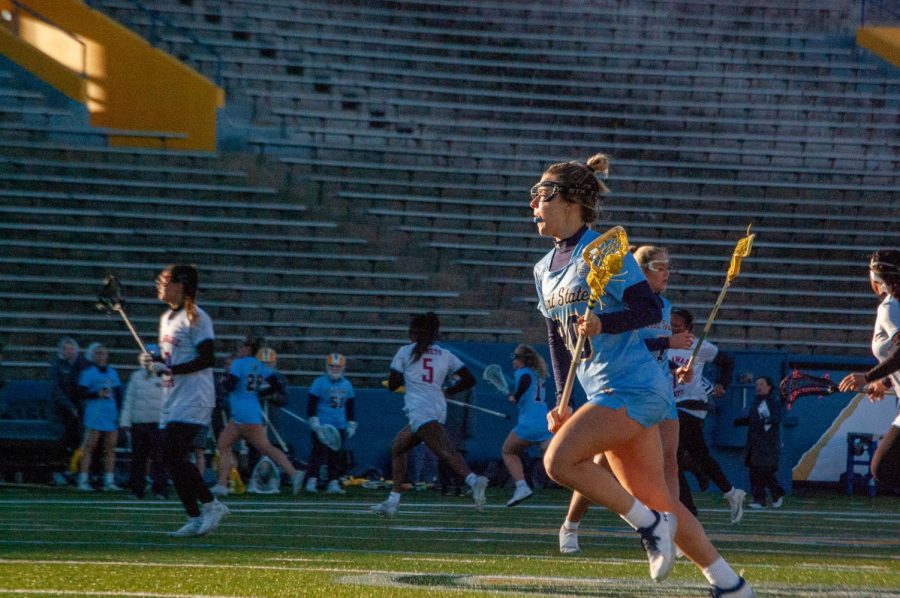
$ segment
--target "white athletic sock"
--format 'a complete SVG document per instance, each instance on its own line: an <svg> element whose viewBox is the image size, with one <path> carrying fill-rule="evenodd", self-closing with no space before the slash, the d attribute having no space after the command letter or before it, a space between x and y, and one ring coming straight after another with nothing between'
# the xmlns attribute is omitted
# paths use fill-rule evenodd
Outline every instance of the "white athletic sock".
<svg viewBox="0 0 900 598"><path fill-rule="evenodd" d="M707 567L701 568L703 574L711 584L723 589L727 589L735 587L739 582L739 577L724 559L721 557Z"/></svg>
<svg viewBox="0 0 900 598"><path fill-rule="evenodd" d="M636 530L653 525L656 519L652 511L643 504L639 500L635 499L631 508L626 514L620 515L624 520Z"/></svg>
<svg viewBox="0 0 900 598"><path fill-rule="evenodd" d="M523 479L523 480L516 481L515 484L516 489L523 488L527 488L528 486L527 482Z"/></svg>
<svg viewBox="0 0 900 598"><path fill-rule="evenodd" d="M386 502L389 504L394 505L399 504L401 496L401 494L397 492L391 491Z"/></svg>
<svg viewBox="0 0 900 598"><path fill-rule="evenodd" d="M78 476L77 480L79 484L87 482L88 478L88 473L80 472Z"/></svg>
<svg viewBox="0 0 900 598"><path fill-rule="evenodd" d="M576 530L578 529L580 525L580 521L573 522L567 518L564 522L563 526L566 528L570 530Z"/></svg>
<svg viewBox="0 0 900 598"><path fill-rule="evenodd" d="M477 476L473 473L475 472L469 472L471 473L467 475L465 479L465 483L469 486L473 486Z"/></svg>
<svg viewBox="0 0 900 598"><path fill-rule="evenodd" d="M112 473L104 473L104 484L107 485L114 483L114 474Z"/></svg>

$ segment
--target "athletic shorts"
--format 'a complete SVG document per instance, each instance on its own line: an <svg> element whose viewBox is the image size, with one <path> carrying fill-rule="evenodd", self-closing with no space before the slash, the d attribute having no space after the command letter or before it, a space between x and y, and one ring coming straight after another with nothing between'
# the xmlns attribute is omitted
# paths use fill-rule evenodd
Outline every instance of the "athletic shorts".
<svg viewBox="0 0 900 598"><path fill-rule="evenodd" d="M446 420L446 403L442 401L440 403L436 402L417 405L412 409L406 411L410 426L413 433L417 432L418 429L428 422L435 421L443 425Z"/></svg>
<svg viewBox="0 0 900 598"><path fill-rule="evenodd" d="M255 399L230 399L231 418L235 424L263 424L262 410L259 402Z"/></svg>
<svg viewBox="0 0 900 598"><path fill-rule="evenodd" d="M545 412L543 418L533 417L520 418L513 431L519 438L525 441L538 443L549 439L553 436L549 431Z"/></svg>
<svg viewBox="0 0 900 598"><path fill-rule="evenodd" d="M665 420L672 419L677 420L677 412L672 394L665 386L664 382L660 378L660 384L654 387L637 389L622 389L596 395L590 399L589 403L617 410L624 407L628 416L642 426L648 428Z"/></svg>
<svg viewBox="0 0 900 598"><path fill-rule="evenodd" d="M90 399L85 401L84 420L84 428L104 432L112 432L118 430L118 411L114 399Z"/></svg>

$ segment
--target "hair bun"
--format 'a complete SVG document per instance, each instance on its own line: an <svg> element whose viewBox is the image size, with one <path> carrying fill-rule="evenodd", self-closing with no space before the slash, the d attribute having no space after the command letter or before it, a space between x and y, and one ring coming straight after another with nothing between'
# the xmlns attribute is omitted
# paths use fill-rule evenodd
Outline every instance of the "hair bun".
<svg viewBox="0 0 900 598"><path fill-rule="evenodd" d="M587 168L596 174L600 175L604 178L608 175L609 167L609 158L604 153L597 153L589 158L586 162Z"/></svg>

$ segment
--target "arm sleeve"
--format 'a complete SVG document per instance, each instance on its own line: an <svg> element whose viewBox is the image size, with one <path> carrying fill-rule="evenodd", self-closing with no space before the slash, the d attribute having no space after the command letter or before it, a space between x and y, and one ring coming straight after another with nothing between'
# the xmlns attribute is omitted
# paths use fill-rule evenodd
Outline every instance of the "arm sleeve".
<svg viewBox="0 0 900 598"><path fill-rule="evenodd" d="M884 378L900 369L900 346L895 346L892 352L885 361L866 372L865 377L866 382L872 382Z"/></svg>
<svg viewBox="0 0 900 598"><path fill-rule="evenodd" d="M259 393L261 397L264 396L268 396L274 394L282 394L286 392L286 389L280 376L274 373L266 378L266 381L270 387Z"/></svg>
<svg viewBox="0 0 900 598"><path fill-rule="evenodd" d="M317 411L319 399L317 395L311 393L308 394L307 407L307 417L313 417L317 415Z"/></svg>
<svg viewBox="0 0 900 598"><path fill-rule="evenodd" d="M345 402L346 418L349 421L355 421L355 402L354 397L350 396Z"/></svg>
<svg viewBox="0 0 900 598"><path fill-rule="evenodd" d="M389 373L388 384L388 389L392 392L396 391L399 388L404 385L404 377L402 373L392 368Z"/></svg>
<svg viewBox="0 0 900 598"><path fill-rule="evenodd" d="M526 373L521 376L519 380L518 386L513 395L516 402L518 402L521 398L527 391L531 385L532 381L530 375Z"/></svg>
<svg viewBox="0 0 900 598"><path fill-rule="evenodd" d="M79 384L77 388L78 388L78 396L83 400L100 398L98 392L93 392L87 387L83 386Z"/></svg>
<svg viewBox="0 0 900 598"><path fill-rule="evenodd" d="M553 375L556 386L556 398L560 397L564 387L567 374L571 364L571 356L558 330L555 322L547 317L546 321L548 332L548 343L551 360Z"/></svg>
<svg viewBox="0 0 900 598"><path fill-rule="evenodd" d="M661 320L662 316L662 311L659 300L653 292L645 279L627 288L623 294L623 300L627 307L623 310L611 313L602 313L598 316L602 325L601 333L617 334L651 325Z"/></svg>
<svg viewBox="0 0 900 598"><path fill-rule="evenodd" d="M670 338L667 336L658 336L644 339L644 342L648 349L650 351L654 353L658 351L663 351L669 349L670 343Z"/></svg>
<svg viewBox="0 0 900 598"><path fill-rule="evenodd" d="M719 373L717 383L721 385L723 388L727 389L731 382L735 365L734 359L729 355L721 351L719 351L713 361L714 365L718 368Z"/></svg>
<svg viewBox="0 0 900 598"><path fill-rule="evenodd" d="M453 395L464 391L474 387L477 381L465 365L454 373L461 378L458 381L450 387L445 390L446 394Z"/></svg>
<svg viewBox="0 0 900 598"><path fill-rule="evenodd" d="M184 375L200 371L204 369L213 367L215 362L214 349L214 343L212 339L207 339L200 342L197 348L197 357L190 361L172 366L171 369L173 375Z"/></svg>
<svg viewBox="0 0 900 598"><path fill-rule="evenodd" d="M224 390L228 393L230 393L234 391L239 381L239 378L233 374L229 372L224 375L221 384Z"/></svg>

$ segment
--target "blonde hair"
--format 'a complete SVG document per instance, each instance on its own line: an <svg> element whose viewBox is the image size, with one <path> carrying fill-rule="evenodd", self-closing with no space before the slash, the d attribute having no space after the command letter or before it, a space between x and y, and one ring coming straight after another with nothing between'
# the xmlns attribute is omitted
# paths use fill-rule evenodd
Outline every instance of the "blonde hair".
<svg viewBox="0 0 900 598"><path fill-rule="evenodd" d="M659 246L646 245L639 247L633 251L634 258L642 269L647 269L650 263L651 262L656 260L663 256L662 259L668 259L669 255L667 249Z"/></svg>
<svg viewBox="0 0 900 598"><path fill-rule="evenodd" d="M608 175L609 165L609 158L604 154L598 153L588 158L584 164L577 161L557 163L548 167L544 174L549 175L561 186L569 187L561 195L565 201L579 205L581 210L581 220L587 224L591 224L600 218L602 211L602 200L610 191L598 177L604 178Z"/></svg>
<svg viewBox="0 0 900 598"><path fill-rule="evenodd" d="M522 344L515 348L514 354L525 366L535 371L542 380L547 377L547 368L546 363L542 356L530 346Z"/></svg>

